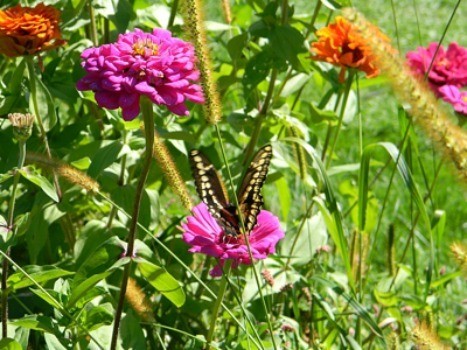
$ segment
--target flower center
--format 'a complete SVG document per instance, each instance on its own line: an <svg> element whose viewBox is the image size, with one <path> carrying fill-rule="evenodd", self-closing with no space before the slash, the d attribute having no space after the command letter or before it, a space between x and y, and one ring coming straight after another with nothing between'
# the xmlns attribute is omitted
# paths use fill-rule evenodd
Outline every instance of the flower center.
<svg viewBox="0 0 467 350"><path fill-rule="evenodd" d="M159 49L158 45L148 38L144 39L142 39L137 41L133 46L133 55L139 55L144 57L155 56L158 54Z"/></svg>

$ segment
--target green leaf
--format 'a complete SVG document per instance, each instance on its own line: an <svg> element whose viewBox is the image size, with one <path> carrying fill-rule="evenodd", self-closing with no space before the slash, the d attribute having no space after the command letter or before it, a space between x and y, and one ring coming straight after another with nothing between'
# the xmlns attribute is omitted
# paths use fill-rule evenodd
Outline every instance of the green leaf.
<svg viewBox="0 0 467 350"><path fill-rule="evenodd" d="M52 294L40 289L34 289L32 288L29 290L35 294L54 308L58 309L59 310L63 310L63 308L61 304L54 298ZM54 293L57 294L59 293Z"/></svg>
<svg viewBox="0 0 467 350"><path fill-rule="evenodd" d="M462 276L462 271L457 271L455 272L449 273L440 277L439 279L432 281L430 288L434 289L449 282L454 279Z"/></svg>
<svg viewBox="0 0 467 350"><path fill-rule="evenodd" d="M21 344L16 341L16 340L9 338L2 338L4 339L0 340L0 350L22 350Z"/></svg>
<svg viewBox="0 0 467 350"><path fill-rule="evenodd" d="M29 258L32 264L35 264L38 257L41 251L50 237L51 225L64 215L64 213L58 209L57 204L51 202L47 196L41 192L40 192L35 195L32 211L29 216L27 224L22 227L24 228L18 227L24 230L24 238L27 242Z"/></svg>
<svg viewBox="0 0 467 350"><path fill-rule="evenodd" d="M287 180L282 176L275 182L280 202L280 206L282 210L282 217L284 221L287 221L288 215L290 211L291 198L290 189L288 185L287 184Z"/></svg>
<svg viewBox="0 0 467 350"><path fill-rule="evenodd" d="M67 349L60 341L57 337L56 335L49 333L45 333L44 336L45 341L48 349L61 350L67 350Z"/></svg>
<svg viewBox="0 0 467 350"><path fill-rule="evenodd" d="M50 131L57 123L57 118L54 101L52 96L49 90L40 77L33 80L36 82L36 96L40 115L42 119L42 123L46 132ZM30 98L30 110L35 110L33 105L32 98Z"/></svg>
<svg viewBox="0 0 467 350"><path fill-rule="evenodd" d="M186 297L184 292L178 281L174 278L164 269L148 261L141 259L137 259L138 268L141 273L154 288L160 292L175 305L178 307L180 307L185 303Z"/></svg>
<svg viewBox="0 0 467 350"><path fill-rule="evenodd" d="M113 312L114 309L110 303L103 303L98 306L94 306L91 308L86 308L82 313L81 318L83 325L87 330L91 331L99 328L104 325L110 325L112 322L114 317Z"/></svg>
<svg viewBox="0 0 467 350"><path fill-rule="evenodd" d="M114 230L110 230L106 227L106 223L101 221L95 220L91 220L82 228L80 236L76 242L74 248L74 257L76 266L80 267L87 258L98 249L109 239L115 234Z"/></svg>
<svg viewBox="0 0 467 350"><path fill-rule="evenodd" d="M305 39L302 34L298 30L293 27L287 26L275 26L269 33L269 39L271 44L274 49L275 55L287 61L296 69L300 69L300 62L297 57L299 53L307 51L304 45Z"/></svg>
<svg viewBox="0 0 467 350"><path fill-rule="evenodd" d="M328 236L324 219L322 213L318 212L317 214L309 218L308 217L304 218L302 230L298 232L293 231L285 237L284 241L281 246L281 251L286 254L291 254L290 260L293 265L301 265L308 264L316 253L317 248L326 244L327 244ZM300 228L302 221L299 227Z"/></svg>
<svg viewBox="0 0 467 350"><path fill-rule="evenodd" d="M227 48L230 56L234 62L241 58L243 54L243 50L247 44L248 42L248 34L246 33L242 33L242 34L235 36L231 39L229 41L227 44Z"/></svg>
<svg viewBox="0 0 467 350"><path fill-rule="evenodd" d="M23 169L19 170L20 173L24 178L38 186L42 191L54 201L58 203L59 199L55 187L43 176L39 174L34 170L30 170L33 168L28 168L27 170Z"/></svg>
<svg viewBox="0 0 467 350"><path fill-rule="evenodd" d="M126 313L125 317L121 320L120 335L122 339L122 344L124 349L140 349L142 350L147 349L147 340L144 332L143 331L141 322L140 318L135 315L133 311L131 311Z"/></svg>
<svg viewBox="0 0 467 350"><path fill-rule="evenodd" d="M38 266L35 265L31 266L27 266L23 268L29 275L29 278L21 272L17 272L9 276L7 283L8 288L16 290L34 285L30 278L31 278L38 283L42 283L62 277L74 274L74 272L69 271L58 268L54 266L47 265L43 266Z"/></svg>
<svg viewBox="0 0 467 350"><path fill-rule="evenodd" d="M94 177L92 178L97 178L100 173L117 160L121 155L121 151L123 148L123 144L119 141L114 141L99 149L94 156L90 165L87 172L89 176Z"/></svg>
<svg viewBox="0 0 467 350"><path fill-rule="evenodd" d="M33 316L26 316L22 318L12 321L11 322L13 325L29 329L47 332L54 333L55 329L52 319L50 317L39 315L35 315Z"/></svg>
<svg viewBox="0 0 467 350"><path fill-rule="evenodd" d="M72 292L69 299L67 304L67 308L71 308L75 306L75 305L82 296L98 283L106 278L112 274L115 270L110 270L112 271L107 271L102 273L93 275L82 282L73 287Z"/></svg>
<svg viewBox="0 0 467 350"><path fill-rule="evenodd" d="M0 174L0 183L2 183L13 177L12 173L8 172L10 173Z"/></svg>
<svg viewBox="0 0 467 350"><path fill-rule="evenodd" d="M362 233L366 227L366 220L367 208L369 201L368 197L369 189L369 168L370 160L377 149L382 149L386 151L396 165L398 172L417 207L420 213L421 220L425 227L426 233L430 241L430 246L429 265L426 271L425 300L428 297L434 265L434 249L433 236L430 222L424 202L416 184L413 179L410 169L405 161L403 156L399 154L399 151L394 144L387 142L379 142L365 147L361 159L359 182L359 198L358 202L359 208L359 220L358 228Z"/></svg>
<svg viewBox="0 0 467 350"><path fill-rule="evenodd" d="M8 87L5 89L0 90L0 115L6 115L11 112L14 111L14 107L19 104L19 100L22 99L22 82L24 74L25 68L25 59L22 59L16 67L14 71L11 75L2 75L2 82L8 81Z"/></svg>
<svg viewBox="0 0 467 350"><path fill-rule="evenodd" d="M325 168L319 156L313 147L302 140L297 138L287 137L282 140L286 142L294 142L300 145L310 156L316 165L317 176L321 179L322 189L325 195L325 202L323 202L321 197L315 197L313 200L321 207L321 211L328 227L329 232L344 263L348 279L353 289L354 283L354 279L351 267L349 253L349 246L344 234L341 215L337 205L337 201Z"/></svg>

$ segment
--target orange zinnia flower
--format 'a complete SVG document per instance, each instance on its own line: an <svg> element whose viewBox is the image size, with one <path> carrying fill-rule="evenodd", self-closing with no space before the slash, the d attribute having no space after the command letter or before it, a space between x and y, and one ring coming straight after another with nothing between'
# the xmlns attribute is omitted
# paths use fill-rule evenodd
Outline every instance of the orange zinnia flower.
<svg viewBox="0 0 467 350"><path fill-rule="evenodd" d="M52 6L47 6L40 2L35 8L18 5L5 10L0 10L0 53L10 57L15 57L25 55L31 55L43 51L52 49L65 43L61 38L61 33L58 24L60 17L60 12Z"/></svg>
<svg viewBox="0 0 467 350"><path fill-rule="evenodd" d="M359 37L356 33L351 23L346 20L342 17L338 16L335 23L321 29L317 31L318 41L312 44L312 51L315 55L312 59L328 62L342 67L339 77L340 82L344 80L345 72L346 68L355 68L365 72L367 77L373 77L378 75L379 71L374 64L371 50ZM379 30L375 31L375 35L384 36ZM386 37L384 40L388 40Z"/></svg>

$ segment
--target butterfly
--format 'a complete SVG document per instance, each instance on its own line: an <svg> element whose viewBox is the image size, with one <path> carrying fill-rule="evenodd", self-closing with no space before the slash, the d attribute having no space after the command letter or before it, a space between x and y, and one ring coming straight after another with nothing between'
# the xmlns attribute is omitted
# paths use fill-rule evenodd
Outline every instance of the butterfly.
<svg viewBox="0 0 467 350"><path fill-rule="evenodd" d="M209 211L223 229L225 237L236 237L241 234L239 212L242 214L247 235L254 228L257 222L257 217L264 203L261 193L261 189L265 181L272 156L272 146L266 145L257 152L247 170L237 191L239 209L229 200L225 185L213 165L204 154L197 150L191 150L189 157L197 192L201 199L207 206Z"/></svg>

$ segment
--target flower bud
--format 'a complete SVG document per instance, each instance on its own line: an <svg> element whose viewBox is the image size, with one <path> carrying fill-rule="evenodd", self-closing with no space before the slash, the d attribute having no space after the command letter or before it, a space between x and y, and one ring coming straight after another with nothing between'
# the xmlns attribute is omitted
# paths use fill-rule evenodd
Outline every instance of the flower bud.
<svg viewBox="0 0 467 350"><path fill-rule="evenodd" d="M31 136L33 123L35 118L33 114L25 113L27 114L19 113L9 113L8 117L13 127L13 132L14 136L18 141L23 142L27 140Z"/></svg>

